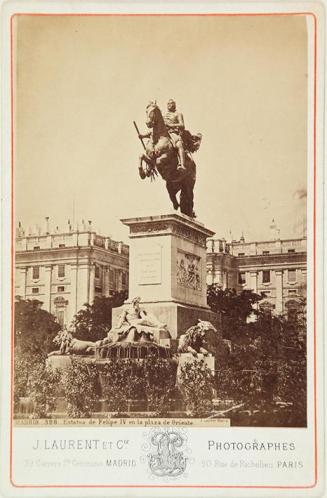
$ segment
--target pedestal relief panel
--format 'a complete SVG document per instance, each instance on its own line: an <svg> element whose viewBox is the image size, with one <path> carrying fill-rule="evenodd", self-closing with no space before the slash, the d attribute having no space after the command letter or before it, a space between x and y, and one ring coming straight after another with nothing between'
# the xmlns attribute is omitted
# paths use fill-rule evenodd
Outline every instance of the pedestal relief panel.
<svg viewBox="0 0 327 498"><path fill-rule="evenodd" d="M197 256L178 250L177 253L177 274L176 272L177 283L179 286L194 290L201 291L202 287L201 274L201 258Z"/></svg>

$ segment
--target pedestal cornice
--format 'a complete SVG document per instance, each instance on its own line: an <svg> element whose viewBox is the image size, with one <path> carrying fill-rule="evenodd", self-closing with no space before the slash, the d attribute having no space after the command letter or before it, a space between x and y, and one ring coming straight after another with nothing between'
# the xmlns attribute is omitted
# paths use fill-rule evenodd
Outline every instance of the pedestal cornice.
<svg viewBox="0 0 327 498"><path fill-rule="evenodd" d="M122 223L129 227L130 231L130 238L148 237L162 235L173 235L190 241L202 247L206 247L206 239L213 236L214 232L206 228L204 225L185 215L170 213L172 214L130 218L121 219Z"/></svg>

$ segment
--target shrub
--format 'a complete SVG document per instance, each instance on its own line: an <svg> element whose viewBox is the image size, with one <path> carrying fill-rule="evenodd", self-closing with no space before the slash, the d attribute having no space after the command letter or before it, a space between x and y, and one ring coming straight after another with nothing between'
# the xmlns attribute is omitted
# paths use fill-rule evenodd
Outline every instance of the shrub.
<svg viewBox="0 0 327 498"><path fill-rule="evenodd" d="M128 411L129 400L141 399L145 397L144 391L145 383L143 372L142 362L135 359L110 359L104 366L101 372L102 390L103 395L107 402L109 411L113 411L119 413Z"/></svg>
<svg viewBox="0 0 327 498"><path fill-rule="evenodd" d="M155 356L150 356L144 363L144 367L145 391L148 407L149 410L154 412L158 415L164 415L170 408L170 401L176 385L176 377L177 363L167 359L158 358Z"/></svg>
<svg viewBox="0 0 327 498"><path fill-rule="evenodd" d="M224 369L218 370L216 374L216 385L218 397L222 399L230 399L239 402L254 400L258 399L260 397L262 390L262 378L260 370L236 370L232 368Z"/></svg>
<svg viewBox="0 0 327 498"><path fill-rule="evenodd" d="M14 408L17 412L19 404L19 398L27 396L27 389L30 367L30 363L26 357L17 357L15 354L14 373Z"/></svg>
<svg viewBox="0 0 327 498"><path fill-rule="evenodd" d="M213 397L213 388L214 378L211 371L207 366L203 360L198 361L194 359L193 362L185 363L181 368L179 378L180 386L180 390L187 410L191 416L207 416L213 407L212 401Z"/></svg>
<svg viewBox="0 0 327 498"><path fill-rule="evenodd" d="M176 363L170 360L162 359L152 355L145 360L131 359L110 359L104 366L101 372L102 387L102 391L107 402L109 410L120 413L128 411L130 401L141 400L146 401L148 410L153 411L158 415L168 411L170 398L175 387L176 379Z"/></svg>
<svg viewBox="0 0 327 498"><path fill-rule="evenodd" d="M96 367L93 363L86 363L85 360L72 358L72 364L63 372L62 379L64 394L67 404L67 410L68 416L75 418L89 417L99 396L98 393L98 375Z"/></svg>
<svg viewBox="0 0 327 498"><path fill-rule="evenodd" d="M27 386L27 394L33 403L34 410L33 415L36 418L46 418L53 409L54 409L55 405L57 386L60 378L59 372L45 366L44 362L35 365L29 375Z"/></svg>

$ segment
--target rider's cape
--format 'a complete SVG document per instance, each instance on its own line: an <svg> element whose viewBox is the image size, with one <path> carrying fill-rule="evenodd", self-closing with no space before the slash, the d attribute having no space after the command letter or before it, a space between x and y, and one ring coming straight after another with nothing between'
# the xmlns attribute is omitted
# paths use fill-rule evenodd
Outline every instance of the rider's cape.
<svg viewBox="0 0 327 498"><path fill-rule="evenodd" d="M202 134L200 133L193 135L187 130L184 130L181 135L185 150L191 152L191 153L195 152L199 149L201 142L202 138Z"/></svg>

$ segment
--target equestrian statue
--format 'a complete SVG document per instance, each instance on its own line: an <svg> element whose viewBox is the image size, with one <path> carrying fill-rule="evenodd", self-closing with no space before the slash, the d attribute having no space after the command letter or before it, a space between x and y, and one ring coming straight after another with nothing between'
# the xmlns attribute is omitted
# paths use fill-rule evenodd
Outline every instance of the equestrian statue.
<svg viewBox="0 0 327 498"><path fill-rule="evenodd" d="M194 210L194 196L193 192L196 179L196 165L192 157L192 153L196 152L199 148L202 138L201 134L193 135L187 130L185 130L183 115L176 110L176 104L174 100L170 99L167 106L167 112L164 117L156 102L150 102L146 108L146 124L150 131L144 134L140 133L134 121L134 124L145 151L140 155L139 172L141 179L149 177L152 181L157 176L158 172L166 182L166 187L174 208L182 213L191 217L195 217ZM145 145L142 139L149 139ZM179 202L176 196L180 191Z"/></svg>

